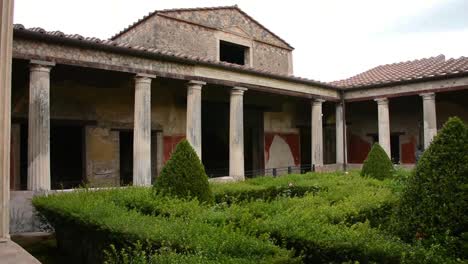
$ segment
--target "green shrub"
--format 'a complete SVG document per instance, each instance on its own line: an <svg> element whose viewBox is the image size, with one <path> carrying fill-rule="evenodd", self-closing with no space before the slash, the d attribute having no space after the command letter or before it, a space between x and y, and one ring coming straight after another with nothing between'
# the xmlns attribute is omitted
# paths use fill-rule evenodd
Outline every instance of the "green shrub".
<svg viewBox="0 0 468 264"><path fill-rule="evenodd" d="M264 263L274 263L281 260L287 263L290 259L289 252L274 245L265 239L254 238L237 231L215 226L199 221L188 221L184 218L144 215L134 210L130 210L111 201L110 197L125 190L116 191L77 191L73 193L59 194L44 196L36 196L33 200L33 205L54 227L59 248L69 254L80 263L102 263L105 249L112 244L118 249L130 247L139 241L144 241L145 251L151 252L152 250L167 249L181 254L196 255L209 259L228 258L244 259Z"/></svg>
<svg viewBox="0 0 468 264"><path fill-rule="evenodd" d="M378 179L382 180L383 179L392 177L394 170L393 165L387 154L379 144L375 143L369 153L363 165L361 172L361 176L367 176Z"/></svg>
<svg viewBox="0 0 468 264"><path fill-rule="evenodd" d="M160 175L155 182L154 188L157 193L166 194L182 198L196 198L202 202L212 202L213 197L205 170L198 156L195 151L187 140L182 140L177 146L170 159L163 168Z"/></svg>
<svg viewBox="0 0 468 264"><path fill-rule="evenodd" d="M445 236L461 237L468 232L468 217L467 213L468 201L468 127L458 118L450 118L421 157L413 174L410 178L402 196L400 205L396 217L396 222L402 237L409 240L416 238L422 240L435 237L440 240L446 240Z"/></svg>

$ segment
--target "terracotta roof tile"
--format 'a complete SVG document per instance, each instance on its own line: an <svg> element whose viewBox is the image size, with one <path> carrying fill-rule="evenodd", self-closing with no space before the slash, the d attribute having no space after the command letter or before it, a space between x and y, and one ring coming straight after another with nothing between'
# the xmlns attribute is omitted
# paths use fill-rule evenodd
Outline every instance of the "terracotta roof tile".
<svg viewBox="0 0 468 264"><path fill-rule="evenodd" d="M136 45L132 45L126 42L118 42L111 40L101 40L97 38L89 37L86 38L78 34L57 34L58 31L47 31L38 27L26 29L22 24L14 24L14 31L15 33L19 32L29 34L39 34L51 39L66 39L75 40L82 44L97 44L103 46L108 46L117 47L126 50L136 50L156 55L161 55L169 58L180 59L184 60L188 63L200 63L216 66L221 66L230 69L237 69L246 72L270 76L274 78L279 78L306 83L323 87L337 88L327 83L305 78L302 78L285 74L280 74L243 65L233 64L225 62L213 60L204 57L200 57L179 53L175 53L165 50L158 49L151 47L147 47Z"/></svg>
<svg viewBox="0 0 468 264"><path fill-rule="evenodd" d="M353 88L371 86L408 81L452 75L463 73L468 73L468 58L462 57L455 59L453 58L446 60L444 55L439 55L439 56L415 60L383 65L378 66L355 76L341 80L332 82L329 84L343 88Z"/></svg>

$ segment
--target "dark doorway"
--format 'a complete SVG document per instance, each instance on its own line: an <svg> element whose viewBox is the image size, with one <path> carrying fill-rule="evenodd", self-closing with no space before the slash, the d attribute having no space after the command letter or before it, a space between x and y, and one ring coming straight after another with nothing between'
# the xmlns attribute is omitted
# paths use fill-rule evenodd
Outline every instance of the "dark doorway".
<svg viewBox="0 0 468 264"><path fill-rule="evenodd" d="M311 128L309 127L300 127L300 139L301 159L301 173L306 172L311 170Z"/></svg>
<svg viewBox="0 0 468 264"><path fill-rule="evenodd" d="M205 169L209 177L214 177L227 176L229 173L229 104L227 103L204 102L202 108L202 161L205 167Z"/></svg>
<svg viewBox="0 0 468 264"><path fill-rule="evenodd" d="M245 177L253 177L263 175L264 163L264 126L263 111L260 109L250 109L246 107L244 111L244 147Z"/></svg>
<svg viewBox="0 0 468 264"><path fill-rule="evenodd" d="M68 189L76 187L83 183L84 178L84 129L80 126L70 126L52 125L50 132L50 148L51 170L51 189Z"/></svg>
<svg viewBox="0 0 468 264"><path fill-rule="evenodd" d="M220 50L219 48L220 56L220 61L222 61L235 64L244 65L245 65L246 60L245 60L248 49L248 47L247 47L224 41L220 41Z"/></svg>
<svg viewBox="0 0 468 264"><path fill-rule="evenodd" d="M398 134L393 134L395 135L391 135L390 148L391 146L391 159L394 164L396 164L400 163L400 135Z"/></svg>
<svg viewBox="0 0 468 264"><path fill-rule="evenodd" d="M121 185L131 185L133 178L133 131L120 131L119 135L120 153L120 179Z"/></svg>
<svg viewBox="0 0 468 264"><path fill-rule="evenodd" d="M27 190L27 185L28 163L28 125L26 124L21 124L20 131L20 178L21 190Z"/></svg>

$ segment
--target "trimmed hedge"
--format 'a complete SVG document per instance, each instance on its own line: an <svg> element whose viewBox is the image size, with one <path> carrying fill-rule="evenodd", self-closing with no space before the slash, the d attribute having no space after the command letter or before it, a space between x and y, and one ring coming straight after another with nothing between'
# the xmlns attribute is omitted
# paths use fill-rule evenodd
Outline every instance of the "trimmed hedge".
<svg viewBox="0 0 468 264"><path fill-rule="evenodd" d="M273 245L268 241L247 236L238 232L196 221L188 223L185 219L174 217L159 217L143 215L135 211L116 205L99 192L78 191L73 193L37 197L33 198L33 206L52 224L55 229L59 247L73 256L77 260L83 263L102 263L104 250L112 243L119 248L131 246L139 241L145 241L152 249L168 248L176 252L188 254L197 254L210 259L216 259L221 257L242 258L263 263L287 262L292 261L288 252Z"/></svg>
<svg viewBox="0 0 468 264"><path fill-rule="evenodd" d="M209 203L213 201L213 196L208 181L208 177L202 164L198 156L195 151L187 140L183 140L179 143L178 143L175 150L163 168L160 175L155 181L154 188L157 193L161 193L183 198L196 198L200 201Z"/></svg>
<svg viewBox="0 0 468 264"><path fill-rule="evenodd" d="M408 240L418 239L422 241L435 239L442 243L451 235L459 242L453 241L449 243L455 243L454 248L455 253L466 258L468 254L468 218L467 214L468 198L468 127L458 118L450 118L439 132L429 147L423 154L402 196L401 203L398 209L396 222L402 237Z"/></svg>
<svg viewBox="0 0 468 264"><path fill-rule="evenodd" d="M75 253L76 260L103 260L102 252L112 244L116 247L106 255L108 263L150 263L298 263L336 263L358 261L362 263L429 263L434 256L446 263L443 251L436 248L429 251L418 245L412 246L401 241L396 237L375 228L386 222L386 218L397 202L397 197L393 192L393 181L360 177L357 172L347 175L339 173L296 175L273 178L266 177L228 185L212 184L216 196L229 198L231 202L222 202L214 205L165 196L154 196L152 190L147 188L130 188L91 192L87 191L34 198L34 204L50 221L57 229L57 237L61 246ZM318 188L319 192L309 192L293 197L279 193L275 198L271 191L266 199L246 195L242 201L231 196L254 189L268 189L274 186L291 186ZM137 241L142 241L143 248L134 248Z"/></svg>
<svg viewBox="0 0 468 264"><path fill-rule="evenodd" d="M374 143L374 144L363 164L361 172L361 176L367 176L378 179L383 180L381 179L391 178L394 172L393 164L387 154L384 150L378 143Z"/></svg>

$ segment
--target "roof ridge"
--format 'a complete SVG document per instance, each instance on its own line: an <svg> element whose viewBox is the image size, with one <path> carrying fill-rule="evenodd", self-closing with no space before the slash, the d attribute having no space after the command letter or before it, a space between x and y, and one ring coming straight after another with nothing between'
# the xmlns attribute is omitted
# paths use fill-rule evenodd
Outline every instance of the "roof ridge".
<svg viewBox="0 0 468 264"><path fill-rule="evenodd" d="M110 40L114 40L131 29L142 23L148 19L159 13L181 12L188 11L205 11L225 9L235 9L237 10L255 23L262 28L271 34L290 48L294 49L289 43L270 30L251 16L244 11L237 5L227 6L204 7L184 8L177 8L169 9L155 10L152 12L150 12L132 24L131 24L109 38Z"/></svg>

